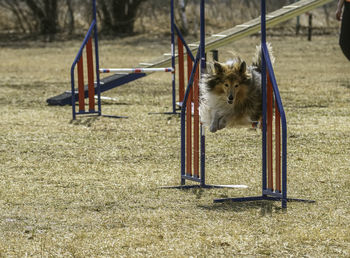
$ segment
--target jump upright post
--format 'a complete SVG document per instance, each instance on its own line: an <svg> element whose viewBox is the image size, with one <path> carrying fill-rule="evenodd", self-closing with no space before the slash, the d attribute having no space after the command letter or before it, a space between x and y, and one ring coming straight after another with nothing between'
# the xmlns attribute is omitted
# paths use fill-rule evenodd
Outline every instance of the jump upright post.
<svg viewBox="0 0 350 258"><path fill-rule="evenodd" d="M178 77L179 101L181 108L181 185L185 185L185 180L190 180L199 182L201 186L205 186L205 175L204 170L205 160L205 151L204 136L200 137L199 132L200 125L199 120L199 112L198 108L199 102L199 76L205 67L205 55L204 48L200 47L205 45L204 36L201 35L200 41L195 58L175 22L174 7L174 0L171 0L171 37L172 67L176 71L176 54L175 47L177 42L178 54ZM174 72L172 80L173 92L173 103L175 103L176 92L176 76ZM201 11L200 15L201 33L204 33L204 12ZM187 72L187 87L185 93L185 61L184 54L186 50ZM204 1L201 0L200 8L204 10ZM172 110L175 112L175 105ZM193 114L193 123L192 120L192 112ZM203 170L199 171L201 167Z"/></svg>
<svg viewBox="0 0 350 258"><path fill-rule="evenodd" d="M101 92L109 90L145 76L149 73L158 72L167 72L174 73L174 67L156 67L124 68L104 68L100 69L99 65L98 40L96 0L92 0L92 5L93 19L88 31L71 67L71 99L73 119L74 121L77 115L96 114L101 115ZM57 96L57 100L52 100L56 103L64 103L65 94ZM100 73L115 73L114 75L104 78L100 81ZM86 51L86 63L87 71L84 73L84 52L84 48ZM85 109L85 98L89 98L89 106L88 110ZM77 70L77 79L78 89L75 88L75 70ZM177 104L173 101L173 111L169 114L176 114L175 105ZM93 52L93 41L94 39L95 61L95 65L94 67ZM95 107L95 94L97 95L98 108ZM88 84L84 86L84 78L86 74ZM78 101L79 106L78 111L76 111L75 103ZM108 116L106 117L123 118L119 116ZM97 81L93 81L95 77ZM173 100L176 98L173 95Z"/></svg>
<svg viewBox="0 0 350 258"><path fill-rule="evenodd" d="M171 46L172 52L172 68L176 71L175 63L176 58L175 43L177 43L178 53L178 77L179 91L178 95L181 108L181 185L172 188L190 188L194 187L213 188L221 188L225 187L234 188L247 188L243 185L210 185L206 184L205 175L205 138L204 129L200 123L199 110L199 79L202 73L205 72L206 64L205 41L205 5L204 0L200 0L200 40L195 57L190 49L175 22L174 17L174 0L171 0L171 22L172 42ZM173 77L173 99L175 97L176 76L174 72ZM186 185L186 181L191 181L198 184ZM187 61L187 72L185 72L185 61ZM187 81L185 82L185 76L187 73ZM185 91L185 83L188 84Z"/></svg>
<svg viewBox="0 0 350 258"><path fill-rule="evenodd" d="M76 119L76 115L85 114L96 114L101 115L101 94L100 89L99 66L98 43L98 36L96 10L96 0L92 0L93 10L93 20L86 35L82 44L77 54L71 67L71 92L72 90L71 99L73 119ZM86 65L87 69L88 85L85 89L84 82L84 64L83 60L84 52L84 48L86 51ZM78 85L78 94L76 94L75 89L75 68L77 65ZM85 97L88 97L89 101L89 108L86 112L85 107ZM97 98L98 106L96 111L95 102L95 88L97 91ZM93 40L94 38L95 62L95 68L94 70L93 53ZM76 112L75 101L78 100L79 106L78 112ZM96 76L96 87L94 79Z"/></svg>
<svg viewBox="0 0 350 258"><path fill-rule="evenodd" d="M289 198L287 196L287 123L285 113L279 91L272 64L270 58L268 48L266 44L266 9L265 0L261 0L261 37L262 59L262 79L263 100L262 102L263 108L262 151L262 192L261 196L234 198L217 199L213 202L223 202L227 201L238 202L266 200L271 200L273 201L280 200L282 208L287 208L287 201L313 202L315 201ZM275 123L275 130L273 130L273 119ZM275 98L275 104L273 109L273 102ZM275 166L272 162L275 161ZM275 113L272 112L275 109Z"/></svg>
<svg viewBox="0 0 350 258"><path fill-rule="evenodd" d="M266 43L266 13L265 0L261 0L261 37L262 59L262 103L263 107L262 122L262 192L261 196L234 198L217 199L213 202L219 202L230 201L237 202L266 200L281 201L282 208L287 208L287 201L293 201L314 202L307 200L287 198L287 124L284 110ZM180 102L182 99L181 116L181 185L177 188L196 187L227 187L225 186L207 185L205 181L205 130L200 123L198 112L199 103L198 76L198 70L202 74L205 68L205 40L204 35L205 31L204 18L204 0L201 0L200 7L200 30L201 32L200 41L195 59L187 46L173 19L173 0L171 1L173 42L175 42L174 35L176 32L178 37L179 71L179 90ZM181 95L182 81L184 77L183 64L183 46L185 46L188 56L188 65L193 60L194 64L191 72L188 78L188 84L185 93ZM186 185L186 180L197 182L198 184ZM175 61L174 48L172 44L173 55ZM239 185L238 187L247 187Z"/></svg>

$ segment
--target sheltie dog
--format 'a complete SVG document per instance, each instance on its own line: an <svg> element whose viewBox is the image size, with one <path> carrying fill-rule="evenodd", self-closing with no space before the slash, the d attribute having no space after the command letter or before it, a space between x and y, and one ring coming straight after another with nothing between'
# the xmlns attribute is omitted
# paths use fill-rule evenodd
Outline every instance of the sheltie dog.
<svg viewBox="0 0 350 258"><path fill-rule="evenodd" d="M257 46L255 55L252 64L248 68L246 62L239 57L237 57L224 63L215 62L210 64L207 73L202 76L200 83L200 104L199 109L202 125L209 127L209 130L213 133L226 127L243 126L255 124L259 123L262 116L262 100L261 77L261 46ZM274 62L270 44L268 45L271 61Z"/></svg>

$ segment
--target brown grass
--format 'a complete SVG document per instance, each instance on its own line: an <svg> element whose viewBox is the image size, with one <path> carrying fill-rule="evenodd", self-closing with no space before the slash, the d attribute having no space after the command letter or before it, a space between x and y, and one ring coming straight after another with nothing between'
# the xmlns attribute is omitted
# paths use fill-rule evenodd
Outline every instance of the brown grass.
<svg viewBox="0 0 350 258"><path fill-rule="evenodd" d="M280 202L259 202L240 204L213 204L213 198L232 196L246 196L259 194L261 171L261 135L247 129L230 129L207 135L207 163L208 183L231 184L247 184L249 189L183 190L164 190L159 187L179 184L180 163L179 136L180 129L179 118L175 116L148 115L149 112L169 111L171 107L170 78L168 74L152 75L103 94L118 99L117 103L103 103L103 113L111 115L128 115L129 119L114 119L102 117L83 117L71 122L71 107L52 107L45 104L47 98L69 89L69 68L80 42L42 44L32 43L22 47L7 46L0 49L0 115L0 257L44 256L105 257L116 256L193 257L269 256L349 257L350 243L350 183L350 122L349 118L350 90L349 62L342 55L337 44L337 35L314 38L311 43L300 37L269 38L274 47L276 59L276 73L287 115L288 125L288 148L289 196L316 200L316 204L290 203L286 212L280 210ZM101 42L101 66L131 66L169 51L169 41L143 41L143 35L127 39ZM221 49L219 58L226 59L232 49L250 62L258 39L252 36Z"/></svg>

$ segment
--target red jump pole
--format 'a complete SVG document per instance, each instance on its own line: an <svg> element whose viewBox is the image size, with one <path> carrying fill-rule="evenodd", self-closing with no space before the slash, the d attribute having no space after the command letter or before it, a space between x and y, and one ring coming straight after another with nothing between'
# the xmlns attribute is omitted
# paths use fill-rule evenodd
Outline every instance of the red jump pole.
<svg viewBox="0 0 350 258"><path fill-rule="evenodd" d="M199 178L199 157L200 153L199 146L199 120L200 122L199 115L199 72L198 65L196 69L196 71L193 88L194 86L193 97L194 108L193 129L193 155L194 155L193 159L194 167L193 166L194 172L194 176L198 178Z"/></svg>
<svg viewBox="0 0 350 258"><path fill-rule="evenodd" d="M273 89L268 72L267 73L267 162L268 178L267 183L268 181L268 187L267 187L269 190L273 191L273 125L272 127L273 121Z"/></svg>
<svg viewBox="0 0 350 258"><path fill-rule="evenodd" d="M182 39L181 41L180 37L176 37L178 38L178 60L179 78L179 101L180 103L183 102L184 96L184 53Z"/></svg>
<svg viewBox="0 0 350 258"><path fill-rule="evenodd" d="M187 135L186 148L187 154L186 152L187 157L186 166L187 170L186 174L189 176L192 176L192 106L193 88L192 88L189 93L189 94L186 105L186 131ZM188 81L189 81L192 69L193 64L191 59L189 55L187 55L187 63Z"/></svg>
<svg viewBox="0 0 350 258"><path fill-rule="evenodd" d="M85 99L84 84L84 78L83 61L83 56L81 56L78 62L78 93L79 99L78 97L79 105L79 112L85 112L85 102L84 97Z"/></svg>
<svg viewBox="0 0 350 258"><path fill-rule="evenodd" d="M276 101L275 102L275 191L281 193L281 137L280 114Z"/></svg>
<svg viewBox="0 0 350 258"><path fill-rule="evenodd" d="M87 43L86 47L87 61L88 81L88 87L89 107L89 111L95 111L95 102L94 95L95 97L94 80L94 75L93 58L92 43L92 39L91 36Z"/></svg>

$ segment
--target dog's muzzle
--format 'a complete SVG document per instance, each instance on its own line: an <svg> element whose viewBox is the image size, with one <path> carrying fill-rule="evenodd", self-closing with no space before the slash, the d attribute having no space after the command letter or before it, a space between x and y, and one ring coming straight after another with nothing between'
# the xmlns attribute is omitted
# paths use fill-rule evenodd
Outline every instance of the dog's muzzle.
<svg viewBox="0 0 350 258"><path fill-rule="evenodd" d="M231 94L228 98L227 102L229 103L227 104L233 104L233 99L234 99L232 95Z"/></svg>

